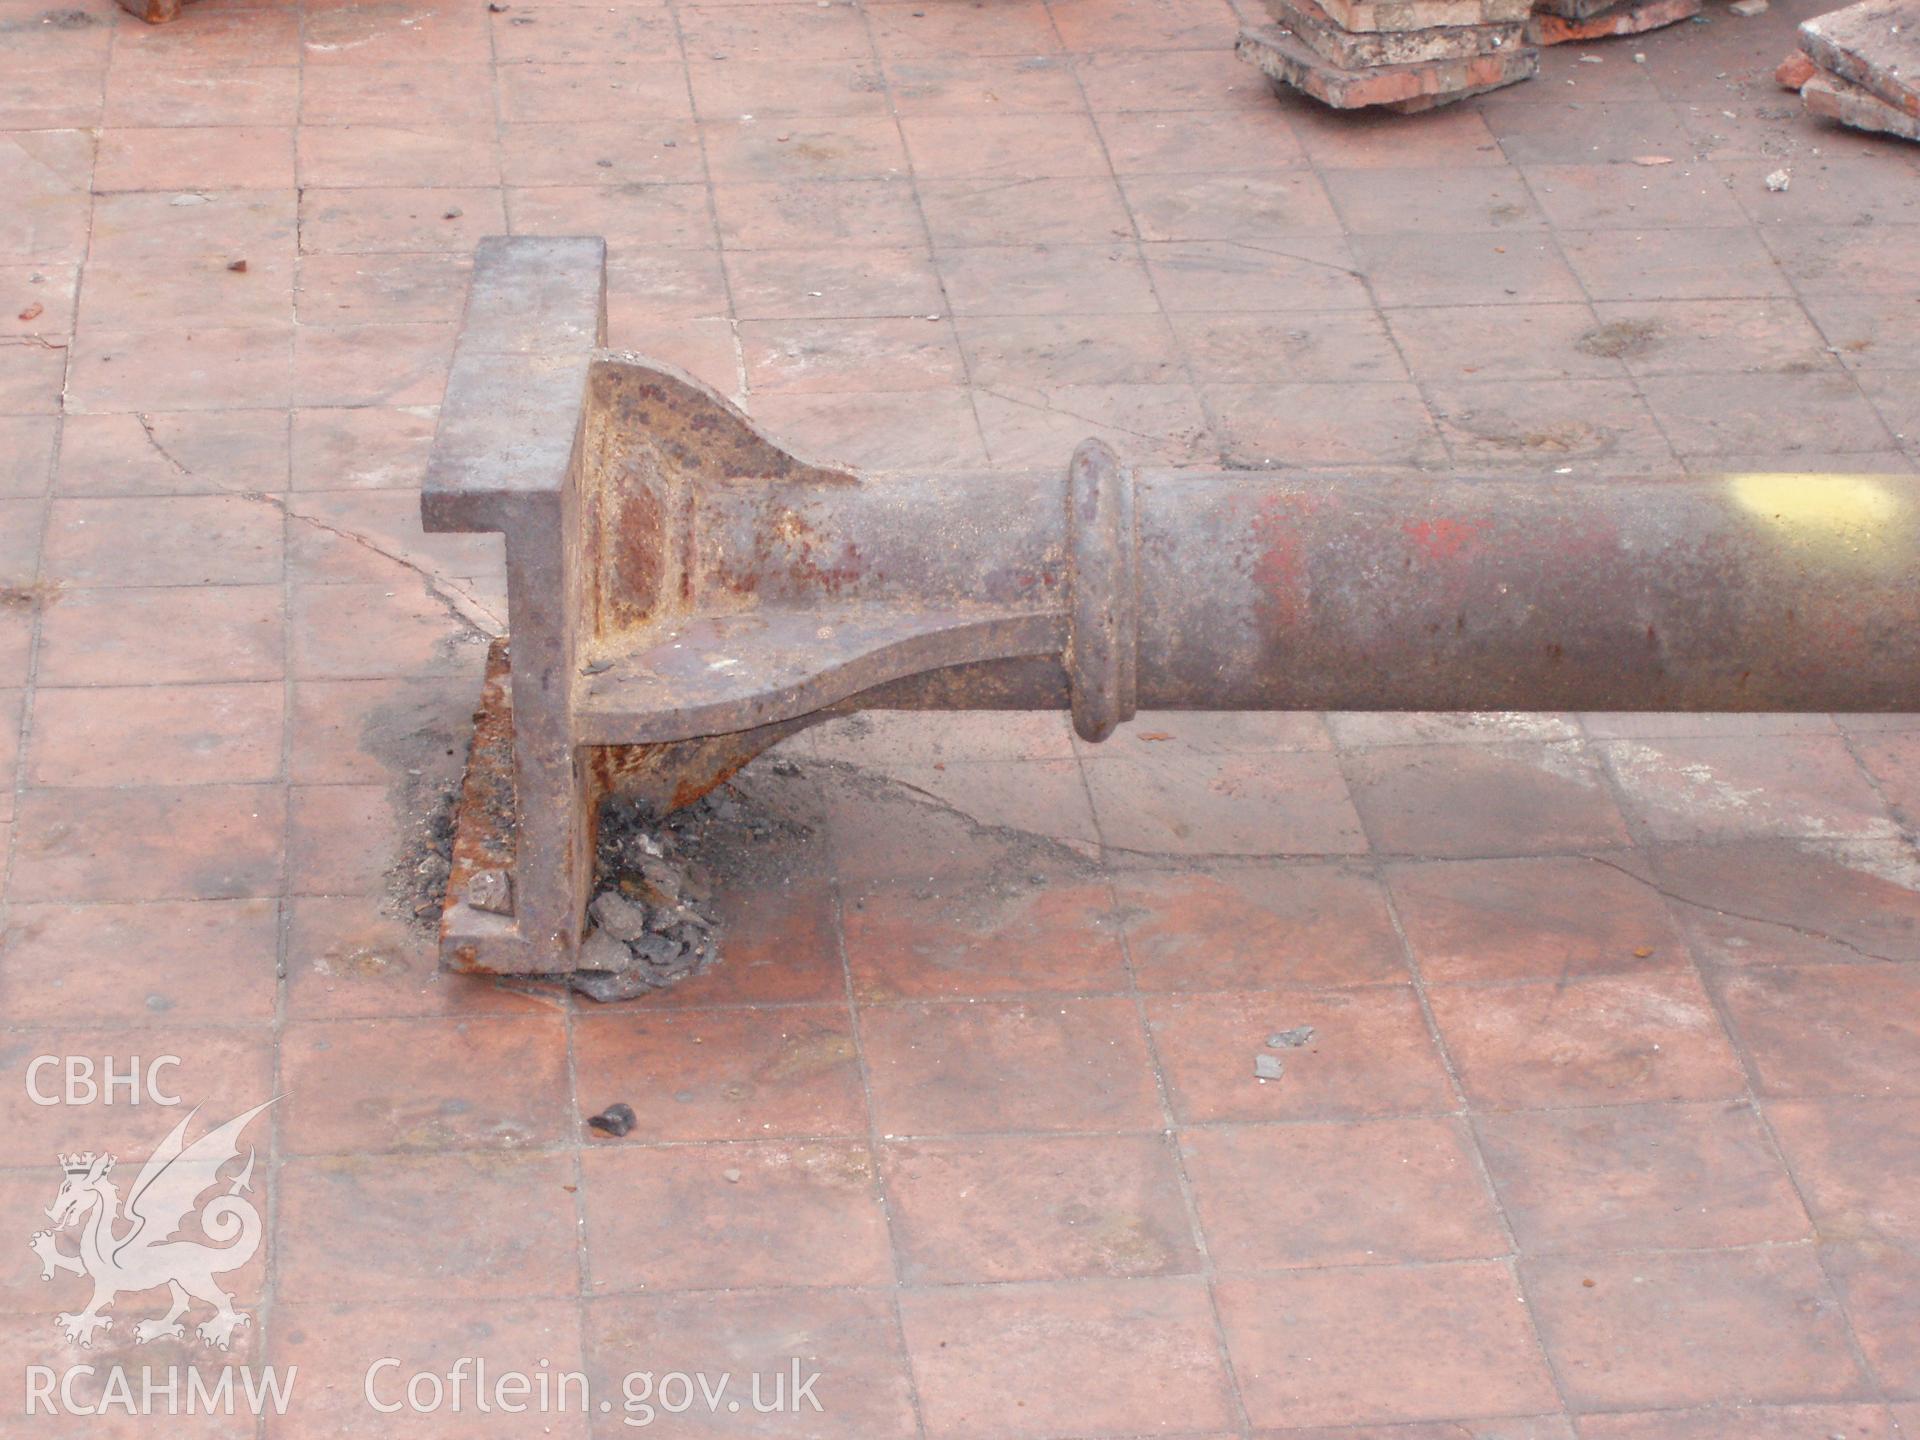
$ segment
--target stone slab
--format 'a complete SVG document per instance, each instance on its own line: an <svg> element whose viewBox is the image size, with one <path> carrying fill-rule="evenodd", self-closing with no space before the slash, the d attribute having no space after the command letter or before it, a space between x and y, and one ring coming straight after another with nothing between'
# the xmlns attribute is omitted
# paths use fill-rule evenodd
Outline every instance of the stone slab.
<svg viewBox="0 0 1920 1440"><path fill-rule="evenodd" d="M1543 46L1565 43L1593 41L1641 33L1671 25L1691 18L1703 9L1703 0L1637 0L1637 3L1618 4L1584 19L1574 19L1548 12L1536 13L1526 27L1526 41Z"/></svg>
<svg viewBox="0 0 1920 1440"><path fill-rule="evenodd" d="M1879 99L1909 115L1920 117L1920 0L1863 0L1857 4L1804 22L1800 28L1801 46L1821 69L1864 88Z"/></svg>
<svg viewBox="0 0 1920 1440"><path fill-rule="evenodd" d="M1336 24L1316 0L1267 0L1267 8L1276 20L1332 66L1349 69L1463 58L1498 52L1522 41L1523 24L1441 26L1417 30L1351 32Z"/></svg>
<svg viewBox="0 0 1920 1440"><path fill-rule="evenodd" d="M1920 119L1886 103L1865 89L1841 78L1820 71L1801 88L1802 103L1808 112L1861 130L1888 134L1920 142Z"/></svg>
<svg viewBox="0 0 1920 1440"><path fill-rule="evenodd" d="M1348 69L1330 65L1293 34L1277 26L1243 29L1236 52L1275 81L1339 109L1379 106L1421 109L1530 78L1538 69L1539 50L1519 44L1501 52L1458 59Z"/></svg>
<svg viewBox="0 0 1920 1440"><path fill-rule="evenodd" d="M1352 33L1380 33L1437 29L1445 27L1524 23L1532 9L1532 0L1317 0L1321 8L1333 24ZM1270 15L1284 25L1284 17L1273 12L1279 0L1266 0Z"/></svg>

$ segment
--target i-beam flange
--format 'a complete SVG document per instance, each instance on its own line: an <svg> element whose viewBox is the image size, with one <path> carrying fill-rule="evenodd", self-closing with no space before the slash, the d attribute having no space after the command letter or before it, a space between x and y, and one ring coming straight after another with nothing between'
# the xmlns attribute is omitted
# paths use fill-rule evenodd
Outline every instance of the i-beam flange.
<svg viewBox="0 0 1920 1440"><path fill-rule="evenodd" d="M481 245L422 500L426 528L505 535L512 647L491 657L442 926L442 961L459 970L543 974L571 970L581 934L599 800L616 791L667 809L702 795L776 740L824 717L860 708L1069 708L1081 736L1101 740L1136 709L1912 711L1920 699L1920 480L1898 476L1756 475L1637 478L1391 478L1282 472L1130 471L1097 440L1077 449L1065 474L870 474L802 460L770 441L734 406L674 368L604 350L604 244L596 239L487 239Z"/></svg>

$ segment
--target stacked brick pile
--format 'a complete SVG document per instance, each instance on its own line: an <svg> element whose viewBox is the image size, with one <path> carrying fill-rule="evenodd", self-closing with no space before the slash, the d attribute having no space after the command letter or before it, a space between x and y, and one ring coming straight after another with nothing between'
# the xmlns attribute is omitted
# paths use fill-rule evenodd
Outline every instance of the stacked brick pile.
<svg viewBox="0 0 1920 1440"><path fill-rule="evenodd" d="M1920 0L1866 0L1804 23L1800 28L1801 51L1790 57L1777 72L1782 83L1799 90L1807 111L1858 128L1920 141Z"/></svg>
<svg viewBox="0 0 1920 1440"><path fill-rule="evenodd" d="M1641 33L1689 19L1702 10L1702 0L1535 0L1533 17L1528 23L1526 37L1531 43L1541 46L1572 42L1583 42Z"/></svg>
<svg viewBox="0 0 1920 1440"><path fill-rule="evenodd" d="M1536 73L1539 51L1525 43L1524 31L1534 0L1264 0L1274 24L1243 30L1238 55L1263 71L1277 86L1293 88L1339 109L1379 106L1406 112L1423 110L1526 79Z"/></svg>

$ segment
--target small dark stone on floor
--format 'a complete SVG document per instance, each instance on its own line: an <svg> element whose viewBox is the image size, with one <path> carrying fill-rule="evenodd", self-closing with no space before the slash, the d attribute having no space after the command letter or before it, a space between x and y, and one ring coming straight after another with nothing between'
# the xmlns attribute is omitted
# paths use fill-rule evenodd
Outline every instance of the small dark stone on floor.
<svg viewBox="0 0 1920 1440"><path fill-rule="evenodd" d="M623 1137L632 1131L637 1119L636 1113L631 1106L623 1102L616 1102L598 1114L590 1117L587 1122L591 1129L616 1137Z"/></svg>

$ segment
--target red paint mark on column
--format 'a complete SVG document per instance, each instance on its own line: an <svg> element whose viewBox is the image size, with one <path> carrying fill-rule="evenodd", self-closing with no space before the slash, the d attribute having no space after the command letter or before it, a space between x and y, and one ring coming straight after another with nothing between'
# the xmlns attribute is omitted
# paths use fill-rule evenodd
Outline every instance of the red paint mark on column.
<svg viewBox="0 0 1920 1440"><path fill-rule="evenodd" d="M1269 501L1262 504L1253 517L1252 529L1256 544L1252 567L1261 622L1269 637L1294 628L1305 620L1310 579L1299 527L1287 506Z"/></svg>
<svg viewBox="0 0 1920 1440"><path fill-rule="evenodd" d="M1430 559L1447 560L1456 558L1471 546L1485 527L1483 522L1463 522L1446 518L1420 521L1405 527L1405 532L1416 547Z"/></svg>

